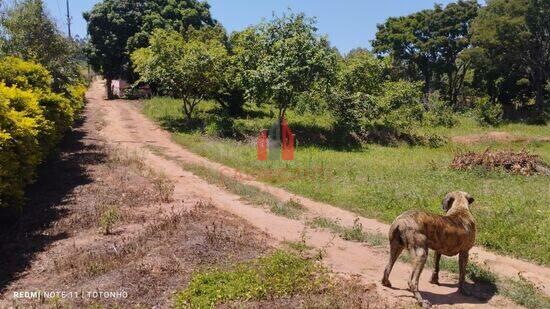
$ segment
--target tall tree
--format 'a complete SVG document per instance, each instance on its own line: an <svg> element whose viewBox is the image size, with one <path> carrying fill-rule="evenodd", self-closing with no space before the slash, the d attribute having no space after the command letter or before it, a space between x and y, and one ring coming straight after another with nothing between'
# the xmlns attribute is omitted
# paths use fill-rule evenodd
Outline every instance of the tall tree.
<svg viewBox="0 0 550 309"><path fill-rule="evenodd" d="M435 5L433 10L424 10L404 17L391 17L383 24L378 25L378 31L372 43L375 52L382 55L390 54L396 63L405 65L410 78L424 80L423 90L426 98L428 93L432 90L432 83L434 76L447 75L448 89L443 89L453 104L456 100L460 78L457 62L459 55L469 44L468 32L470 23L477 15L478 5L476 1L460 1L456 3L451 3L444 8L440 5Z"/></svg>
<svg viewBox="0 0 550 309"><path fill-rule="evenodd" d="M295 105L300 95L307 93L314 87L320 90L326 90L335 77L337 62L337 56L326 38L318 35L314 20L307 17L303 14L291 14L276 17L269 22L261 24L257 29L260 40L260 57L256 68L247 72L251 82L247 93L257 102L267 102L275 105L279 111L279 119L283 119L288 108Z"/></svg>
<svg viewBox="0 0 550 309"><path fill-rule="evenodd" d="M94 6L90 12L85 13L84 17L88 23L88 32L90 39L88 51L89 62L94 70L102 74L106 80L106 85L110 85L112 79L118 78L135 79L130 60L130 54L136 49L147 46L149 37L153 30L159 28L172 30L182 33L191 26L198 28L207 25L214 25L215 21L210 17L209 4L195 0L172 1L168 0L153 0L149 1L129 0L104 0ZM107 86L107 97L112 98L111 88Z"/></svg>
<svg viewBox="0 0 550 309"><path fill-rule="evenodd" d="M482 77L484 90L495 100L497 100L503 105L506 117L512 117L517 107L527 107L531 105L529 101L534 101L538 116L542 116L548 105L544 88L550 75L550 5L549 1L529 0L490 0L473 23L472 30L472 43L479 54L481 65L476 66L477 74Z"/></svg>
<svg viewBox="0 0 550 309"><path fill-rule="evenodd" d="M216 93L218 93L222 83L223 73L228 63L228 57L226 48L218 39L206 39L196 34L186 37L174 31L156 29L150 39L150 47L139 49L132 54L132 59L136 70L140 75L143 81L159 85L161 91L165 94L182 100L182 110L188 121L192 118L194 109L202 100L215 98Z"/></svg>
<svg viewBox="0 0 550 309"><path fill-rule="evenodd" d="M535 97L535 103L539 113L545 113L545 105L545 86L550 78L550 1L544 0L529 0L529 3L526 14L526 23L530 33L530 48L526 51L528 52L529 72L534 85ZM547 100L546 105L549 105Z"/></svg>

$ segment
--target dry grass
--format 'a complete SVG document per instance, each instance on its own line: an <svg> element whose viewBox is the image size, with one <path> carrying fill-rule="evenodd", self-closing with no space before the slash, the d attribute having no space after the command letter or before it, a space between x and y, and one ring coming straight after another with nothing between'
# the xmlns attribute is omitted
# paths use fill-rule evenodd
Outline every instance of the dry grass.
<svg viewBox="0 0 550 309"><path fill-rule="evenodd" d="M455 156L450 166L454 169L461 170L470 170L476 168L483 168L487 170L496 170L501 169L507 172L527 176L538 174L545 174L550 175L550 170L548 167L539 156L531 154L524 150L517 152L500 150L502 151L491 151L487 148L483 153L469 152Z"/></svg>

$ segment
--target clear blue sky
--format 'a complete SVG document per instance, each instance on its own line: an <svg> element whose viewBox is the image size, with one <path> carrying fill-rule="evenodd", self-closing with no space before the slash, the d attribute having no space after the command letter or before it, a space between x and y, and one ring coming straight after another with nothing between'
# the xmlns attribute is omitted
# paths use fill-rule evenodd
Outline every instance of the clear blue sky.
<svg viewBox="0 0 550 309"><path fill-rule="evenodd" d="M264 18L269 19L273 12L279 14L289 8L296 12L303 12L310 16L317 17L319 31L323 34L328 34L330 40L341 52L346 52L355 47L370 47L370 41L374 38L376 31L376 25L383 22L387 17L404 15L427 8L432 8L435 2L445 5L454 1L448 0L344 0L337 1L330 0L209 0L213 17L220 21L229 32L242 29L247 26L258 23ZM100 0L69 0L73 19L72 32L82 37L86 35L86 24L82 17L82 12L89 10ZM50 12L66 32L65 11L65 0L45 0Z"/></svg>

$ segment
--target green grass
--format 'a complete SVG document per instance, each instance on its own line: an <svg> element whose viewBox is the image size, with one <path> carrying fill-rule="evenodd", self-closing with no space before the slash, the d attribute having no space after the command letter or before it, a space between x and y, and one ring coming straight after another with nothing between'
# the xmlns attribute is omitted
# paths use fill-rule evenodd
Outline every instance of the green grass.
<svg viewBox="0 0 550 309"><path fill-rule="evenodd" d="M495 274L481 266L469 261L466 271L466 277L470 280L477 284L483 284L486 290L491 289L493 293L497 293L508 298L514 302L527 308L537 309L540 308L550 308L550 298L541 293L533 284L525 280L518 280L499 277ZM450 258L442 256L440 260L440 270L455 274L458 274L459 270L458 262L456 258ZM433 254L430 254L429 258L426 264L426 268L433 269L435 264ZM399 259L406 263L410 263L411 259L408 253L404 252Z"/></svg>
<svg viewBox="0 0 550 309"><path fill-rule="evenodd" d="M219 304L236 300L251 300L264 299L268 297L285 297L308 292L322 285L329 278L322 275L326 272L313 261L285 251L277 250L273 254L250 261L238 264L228 269L211 269L194 274L187 288L175 296L175 308L212 308Z"/></svg>
<svg viewBox="0 0 550 309"><path fill-rule="evenodd" d="M525 280L501 280L499 287L499 294L500 294L510 299L516 303L530 309L546 308L550 308L550 298L545 296L538 291L531 283Z"/></svg>
<svg viewBox="0 0 550 309"><path fill-rule="evenodd" d="M384 235L376 233L369 233L364 231L361 223L357 219L354 223L353 226L349 227L343 226L336 220L328 218L321 217L317 217L307 223L310 226L316 228L323 228L328 229L333 232L339 235L342 239L351 241L362 242L366 243L372 246L379 246L383 245L387 243L387 239Z"/></svg>
<svg viewBox="0 0 550 309"><path fill-rule="evenodd" d="M533 142L529 143L460 145L448 144L439 148L419 147L386 147L371 145L352 151L341 151L320 147L297 147L294 161L271 161L263 162L256 160L256 142L242 142L229 139L212 138L198 133L182 131L173 135L174 140L196 153L254 176L260 180L286 189L297 194L353 211L360 215L377 219L389 223L399 214L410 209L418 209L441 212L439 206L444 195L449 191L460 190L468 192L477 199L472 208L479 230L477 243L493 251L526 259L550 266L550 203L550 177L540 176L527 177L480 170L466 172L452 170L448 167L454 155L460 151L481 151L488 147L519 150L524 148L550 162L550 143ZM162 122L166 115L181 120L177 102L170 100L154 100L145 102L144 112L151 118ZM548 127L512 124L504 127L527 135L545 135ZM487 129L460 125L456 130L463 132L483 131ZM329 121L321 120L316 124L322 129ZM293 118L289 115L291 128Z"/></svg>
<svg viewBox="0 0 550 309"><path fill-rule="evenodd" d="M428 129L423 127L422 131L440 134L446 136L452 136L476 134L481 134L496 131L506 132L525 137L534 137L549 136L550 124L544 125L528 125L520 123L505 123L497 127L485 126L480 126L473 117L469 117L464 115L457 116L458 124L451 128L440 127Z"/></svg>

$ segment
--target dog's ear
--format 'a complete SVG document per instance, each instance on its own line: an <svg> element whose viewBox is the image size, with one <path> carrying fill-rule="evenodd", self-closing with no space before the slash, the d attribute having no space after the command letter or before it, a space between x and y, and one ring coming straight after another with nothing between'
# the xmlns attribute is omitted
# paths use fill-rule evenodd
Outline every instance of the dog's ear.
<svg viewBox="0 0 550 309"><path fill-rule="evenodd" d="M466 197L466 200L467 198L469 204L471 205L475 200L472 196L468 194Z"/></svg>
<svg viewBox="0 0 550 309"><path fill-rule="evenodd" d="M455 199L453 196L449 195L447 195L442 202L441 206L444 211L447 212L451 207L455 200Z"/></svg>

